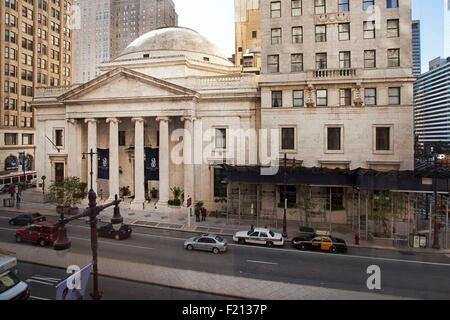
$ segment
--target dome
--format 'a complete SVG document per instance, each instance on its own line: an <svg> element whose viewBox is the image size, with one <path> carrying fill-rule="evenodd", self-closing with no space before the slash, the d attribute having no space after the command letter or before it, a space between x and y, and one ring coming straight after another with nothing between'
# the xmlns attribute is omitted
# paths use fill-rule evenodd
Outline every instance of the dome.
<svg viewBox="0 0 450 320"><path fill-rule="evenodd" d="M171 54L190 53L207 56L214 57L217 63L217 59L222 60L222 64L228 65L232 64L225 55L211 42L206 38L195 31L191 29L182 27L168 27L159 29L146 33L135 40L122 52L116 60L125 60L131 58L135 58L139 55L144 54L150 54L150 56L157 56L165 52L170 52Z"/></svg>

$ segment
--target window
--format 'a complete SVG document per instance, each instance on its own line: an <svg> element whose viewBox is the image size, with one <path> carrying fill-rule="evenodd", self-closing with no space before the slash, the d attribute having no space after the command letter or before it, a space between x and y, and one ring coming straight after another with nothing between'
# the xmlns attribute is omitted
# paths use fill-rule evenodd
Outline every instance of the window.
<svg viewBox="0 0 450 320"><path fill-rule="evenodd" d="M282 107L282 91L272 91L272 108L275 108Z"/></svg>
<svg viewBox="0 0 450 320"><path fill-rule="evenodd" d="M291 57L291 72L302 72L303 70L303 54L292 54Z"/></svg>
<svg viewBox="0 0 450 320"><path fill-rule="evenodd" d="M376 68L376 51L374 50L365 50L364 53L364 68Z"/></svg>
<svg viewBox="0 0 450 320"><path fill-rule="evenodd" d="M227 196L227 186L224 182L226 178L225 170L221 168L214 168L214 197L221 198L226 198Z"/></svg>
<svg viewBox="0 0 450 320"><path fill-rule="evenodd" d="M325 25L316 25L315 30L315 41L318 42L326 42L327 40L327 26Z"/></svg>
<svg viewBox="0 0 450 320"><path fill-rule="evenodd" d="M389 104L392 105L400 105L401 103L401 89L398 87L392 87L388 89L389 100Z"/></svg>
<svg viewBox="0 0 450 320"><path fill-rule="evenodd" d="M375 2L374 4L375 0L363 0L363 10L366 11L372 6L374 6Z"/></svg>
<svg viewBox="0 0 450 320"><path fill-rule="evenodd" d="M391 138L390 140L391 132L391 128L389 127L376 127L376 151L390 151L391 149Z"/></svg>
<svg viewBox="0 0 450 320"><path fill-rule="evenodd" d="M295 150L295 128L281 128L281 150Z"/></svg>
<svg viewBox="0 0 450 320"><path fill-rule="evenodd" d="M327 150L330 151L341 151L342 149L342 133L341 135L342 128L340 127L328 127L327 130Z"/></svg>
<svg viewBox="0 0 450 320"><path fill-rule="evenodd" d="M339 52L339 65L340 69L352 68L351 67L351 52L349 51L343 51Z"/></svg>
<svg viewBox="0 0 450 320"><path fill-rule="evenodd" d="M399 6L398 0L387 0L387 4L386 7L389 8L398 8Z"/></svg>
<svg viewBox="0 0 450 320"><path fill-rule="evenodd" d="M252 31L252 38L255 39L257 38L257 31Z"/></svg>
<svg viewBox="0 0 450 320"><path fill-rule="evenodd" d="M375 21L365 21L363 24L363 38L366 39L374 39L376 36L375 25Z"/></svg>
<svg viewBox="0 0 450 320"><path fill-rule="evenodd" d="M278 73L279 71L279 55L269 55L268 58L268 72L271 73Z"/></svg>
<svg viewBox="0 0 450 320"><path fill-rule="evenodd" d="M291 3L291 12L292 16L301 16L302 14L302 0L292 0Z"/></svg>
<svg viewBox="0 0 450 320"><path fill-rule="evenodd" d="M279 1L275 2L271 2L270 6L271 10L271 18L280 18L281 16L281 2Z"/></svg>
<svg viewBox="0 0 450 320"><path fill-rule="evenodd" d="M303 107L304 105L304 91L302 90L294 90L293 93L293 107Z"/></svg>
<svg viewBox="0 0 450 320"><path fill-rule="evenodd" d="M303 43L303 27L293 27L292 30L292 42L295 44L299 43Z"/></svg>
<svg viewBox="0 0 450 320"><path fill-rule="evenodd" d="M119 131L119 146L126 146L126 132L124 131Z"/></svg>
<svg viewBox="0 0 450 320"><path fill-rule="evenodd" d="M342 41L350 40L350 23L340 23L338 28L339 32L339 40Z"/></svg>
<svg viewBox="0 0 450 320"><path fill-rule="evenodd" d="M215 148L218 149L226 149L227 147L227 137L226 128L215 128Z"/></svg>
<svg viewBox="0 0 450 320"><path fill-rule="evenodd" d="M389 38L398 37L400 36L399 31L399 20L397 19L390 19L392 20L387 20L387 37Z"/></svg>
<svg viewBox="0 0 450 320"><path fill-rule="evenodd" d="M351 106L352 104L352 91L350 88L346 88L344 89L340 89L340 106Z"/></svg>
<svg viewBox="0 0 450 320"><path fill-rule="evenodd" d="M281 44L282 39L282 35L281 28L271 29L271 43L272 45Z"/></svg>
<svg viewBox="0 0 450 320"><path fill-rule="evenodd" d="M370 106L377 105L377 89L375 88L367 88L364 90L365 98L365 104L366 106Z"/></svg>
<svg viewBox="0 0 450 320"><path fill-rule="evenodd" d="M280 208L284 208L286 199L287 199L287 204L288 208L292 207L297 205L297 187L295 186L279 186L280 202L279 206Z"/></svg>
<svg viewBox="0 0 450 320"><path fill-rule="evenodd" d="M340 12L346 12L350 11L349 0L338 0L339 13Z"/></svg>
<svg viewBox="0 0 450 320"><path fill-rule="evenodd" d="M22 144L25 145L33 145L33 134L22 134Z"/></svg>
<svg viewBox="0 0 450 320"><path fill-rule="evenodd" d="M316 69L319 70L323 69L327 69L327 53L317 53L316 56Z"/></svg>
<svg viewBox="0 0 450 320"><path fill-rule="evenodd" d="M315 14L322 14L326 13L326 0L314 0L315 10Z"/></svg>
<svg viewBox="0 0 450 320"><path fill-rule="evenodd" d="M387 54L388 62L388 67L400 67L400 49L389 49Z"/></svg>
<svg viewBox="0 0 450 320"><path fill-rule="evenodd" d="M330 207L330 195L331 197L331 210L334 211L339 210L343 210L345 209L344 204L344 188L324 188L327 196L326 197L326 208L329 209Z"/></svg>
<svg viewBox="0 0 450 320"><path fill-rule="evenodd" d="M316 91L316 105L319 106L327 106L328 104L327 94L327 90L325 89L319 89L317 90Z"/></svg>
<svg viewBox="0 0 450 320"><path fill-rule="evenodd" d="M18 143L18 134L16 133L5 133L4 136L4 141L5 145L17 145Z"/></svg>
<svg viewBox="0 0 450 320"><path fill-rule="evenodd" d="M64 145L64 130L62 129L55 129L54 132L54 142L57 147L63 147Z"/></svg>

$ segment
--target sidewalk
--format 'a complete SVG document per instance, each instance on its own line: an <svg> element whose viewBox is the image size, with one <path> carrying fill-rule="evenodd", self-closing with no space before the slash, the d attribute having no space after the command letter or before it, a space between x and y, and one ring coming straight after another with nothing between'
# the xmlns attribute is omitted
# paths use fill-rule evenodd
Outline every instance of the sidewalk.
<svg viewBox="0 0 450 320"><path fill-rule="evenodd" d="M206 293L222 295L243 299L260 300L392 300L406 300L407 298L363 292L334 289L247 278L171 268L103 258L99 256L99 271L100 275L174 288L178 288ZM91 257L86 255L58 252L41 248L24 246L0 242L0 246L14 252L19 261L27 262L56 267L66 268L70 265L83 266L90 262Z"/></svg>
<svg viewBox="0 0 450 320"><path fill-rule="evenodd" d="M163 229L188 232L211 233L228 236L232 236L238 231L249 229L256 221L233 219L229 219L222 217L208 216L205 222L195 222L195 216L190 217L190 228L188 223L187 210L186 214L172 213L163 213L150 209L148 211L130 210L128 204L124 203L119 206L125 223L134 226ZM44 202L42 192L37 189L30 189L25 192L22 198L20 209L12 208L3 208L3 210L9 211L30 213L37 212L50 216L58 216L54 205L48 204ZM351 232L345 232L343 228L336 227L333 231L333 237L344 239L349 247L398 251L403 252L423 253L432 254L450 254L450 250L416 249L404 247L384 246L379 246L373 245L370 241L360 240L360 245L354 245L354 234ZM298 223L288 221L288 226L287 231L289 236L287 242L299 234ZM113 214L113 208L109 208L102 213L99 218L104 221L110 220ZM267 226L275 231L281 232L282 228L282 222L273 222ZM9 195L0 195L1 204ZM79 207L82 208L87 207L87 202ZM264 224L260 224L259 227L264 227ZM99 200L99 204L104 203Z"/></svg>

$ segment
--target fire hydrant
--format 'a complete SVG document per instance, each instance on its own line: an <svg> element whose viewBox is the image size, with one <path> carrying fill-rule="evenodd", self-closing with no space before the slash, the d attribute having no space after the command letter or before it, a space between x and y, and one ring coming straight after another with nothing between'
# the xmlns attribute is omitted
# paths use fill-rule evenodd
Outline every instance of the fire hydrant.
<svg viewBox="0 0 450 320"><path fill-rule="evenodd" d="M359 243L360 239L359 234L357 233L355 233L355 244L357 245L361 244Z"/></svg>

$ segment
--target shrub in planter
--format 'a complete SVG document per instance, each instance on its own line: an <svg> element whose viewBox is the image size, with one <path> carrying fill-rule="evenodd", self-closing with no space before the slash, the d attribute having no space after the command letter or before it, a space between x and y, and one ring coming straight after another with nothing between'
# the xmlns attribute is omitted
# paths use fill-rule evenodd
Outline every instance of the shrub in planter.
<svg viewBox="0 0 450 320"><path fill-rule="evenodd" d="M87 184L83 182L77 177L68 177L61 181L52 183L49 188L48 192L46 196L46 201L55 204L57 207L57 212L67 214L74 214L78 212L78 208L76 207L87 195L86 188L87 190Z"/></svg>
<svg viewBox="0 0 450 320"><path fill-rule="evenodd" d="M181 201L180 199L176 199L174 200L169 200L168 203L170 206L179 206L177 207L181 206Z"/></svg>

